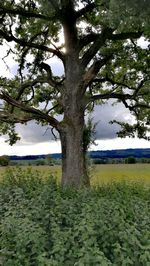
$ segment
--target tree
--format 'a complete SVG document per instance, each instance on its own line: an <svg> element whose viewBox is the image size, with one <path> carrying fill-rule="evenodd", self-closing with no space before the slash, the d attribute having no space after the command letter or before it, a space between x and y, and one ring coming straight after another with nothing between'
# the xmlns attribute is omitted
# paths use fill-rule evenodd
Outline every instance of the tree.
<svg viewBox="0 0 150 266"><path fill-rule="evenodd" d="M136 162L136 158L134 157L128 157L127 159L126 157L125 163L130 164L135 164Z"/></svg>
<svg viewBox="0 0 150 266"><path fill-rule="evenodd" d="M8 166L10 162L10 160L8 156L4 155L2 156L0 156L0 166Z"/></svg>
<svg viewBox="0 0 150 266"><path fill-rule="evenodd" d="M150 55L147 48L143 48L138 45L138 39L143 37L149 40L150 35L149 24L149 17L150 6L149 1L140 1L104 0L78 0L34 0L6 0L0 3L0 42L2 46L6 42L13 45L8 50L7 57L13 54L18 64L18 73L15 77L10 79L0 77L0 97L3 102L0 113L1 127L1 132L9 135L11 145L19 138L15 132L15 124L35 120L43 125L49 125L59 133L62 150L62 187L73 186L79 187L84 184L89 186L89 181L86 169L84 148L89 146L83 142L86 129L85 118L85 113L92 110L94 104L102 104L111 99L124 104L136 118L136 122L132 126L125 123L119 122L123 130L118 134L122 137L126 135L131 136L137 135L146 138L146 132L150 119L150 107L149 103L150 97L149 85L150 69ZM64 74L60 76L54 76L51 69L51 61L53 57L59 58L64 68ZM60 122L56 116L60 114L64 116ZM63 34L64 41L60 40Z"/></svg>

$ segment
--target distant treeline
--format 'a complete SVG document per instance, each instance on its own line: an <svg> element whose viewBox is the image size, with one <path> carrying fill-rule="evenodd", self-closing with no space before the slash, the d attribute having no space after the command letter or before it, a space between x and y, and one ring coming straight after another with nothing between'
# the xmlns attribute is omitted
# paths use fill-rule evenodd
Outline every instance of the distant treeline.
<svg viewBox="0 0 150 266"><path fill-rule="evenodd" d="M122 150L113 150L99 151L101 150L95 151L91 151L88 153L90 158L93 159L120 159L131 157L140 158L150 158L150 149L126 149ZM36 155L18 156L9 156L10 160L31 160L44 159L48 156L49 156L54 159L61 159L61 153L52 153L54 154L44 155Z"/></svg>
<svg viewBox="0 0 150 266"><path fill-rule="evenodd" d="M122 150L102 151L92 151L88 153L87 160L88 160L88 164L125 164L146 163L150 163L150 149L130 149L126 150ZM17 156L9 156L11 157L4 155L5 156L0 156L0 166L6 166L10 165L15 166L26 166L35 165L33 166L47 165L51 166L56 165L61 165L61 154L59 153L55 153L55 154L43 155L39 155Z"/></svg>

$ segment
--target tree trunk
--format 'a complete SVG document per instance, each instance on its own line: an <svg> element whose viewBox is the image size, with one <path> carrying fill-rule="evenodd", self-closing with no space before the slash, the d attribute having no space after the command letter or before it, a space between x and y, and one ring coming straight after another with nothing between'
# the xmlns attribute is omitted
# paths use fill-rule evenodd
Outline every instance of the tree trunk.
<svg viewBox="0 0 150 266"><path fill-rule="evenodd" d="M65 65L65 75L64 92L62 95L61 101L63 108L64 114L64 118L62 122L62 127L60 131L60 135L62 150L62 187L74 187L78 188L84 185L90 185L86 167L85 158L85 153L83 147L84 118L85 107L84 98L84 94L82 89L83 71L80 64L79 55L76 47L74 47L74 41L69 34L69 40L66 36L67 47L67 51ZM70 34L71 34L72 30L65 28L65 35L67 35L69 30Z"/></svg>
<svg viewBox="0 0 150 266"><path fill-rule="evenodd" d="M78 188L82 186L89 186L90 184L86 166L86 161L85 154L83 150L83 141L84 119L84 114L82 118L78 119L78 115L75 116L77 117L72 118L66 125L64 130L61 133L62 158L62 187L74 187Z"/></svg>

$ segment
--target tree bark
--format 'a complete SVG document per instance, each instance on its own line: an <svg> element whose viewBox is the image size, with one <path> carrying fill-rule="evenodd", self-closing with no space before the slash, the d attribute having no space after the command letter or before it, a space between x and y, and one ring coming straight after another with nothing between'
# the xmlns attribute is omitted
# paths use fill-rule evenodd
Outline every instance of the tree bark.
<svg viewBox="0 0 150 266"><path fill-rule="evenodd" d="M61 143L62 149L62 186L63 188L68 187L74 187L78 188L82 186L88 186L90 185L89 178L87 171L85 153L83 149L83 141L84 119L84 113L81 114L78 110L78 113L75 113L73 117L69 118L60 134Z"/></svg>

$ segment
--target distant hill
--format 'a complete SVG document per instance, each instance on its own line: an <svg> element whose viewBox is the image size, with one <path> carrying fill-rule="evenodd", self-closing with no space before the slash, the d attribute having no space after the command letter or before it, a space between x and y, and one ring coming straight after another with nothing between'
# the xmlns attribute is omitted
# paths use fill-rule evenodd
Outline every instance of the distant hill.
<svg viewBox="0 0 150 266"><path fill-rule="evenodd" d="M99 151L101 150L94 151L90 151L89 154L90 158L96 159L98 158L102 159L109 158L126 158L130 157L141 158L150 158L150 150L149 148L147 149L129 149L115 150L111 150ZM52 153L54 154L40 155L33 155L19 156L13 155L15 156L9 156L10 160L30 160L43 159L47 156L49 155L54 159L61 159L61 153Z"/></svg>
<svg viewBox="0 0 150 266"><path fill-rule="evenodd" d="M141 158L150 158L150 149L124 149L120 150L114 150L98 151L100 150L96 151L91 151L90 153L90 157L93 158L126 158L130 157Z"/></svg>

